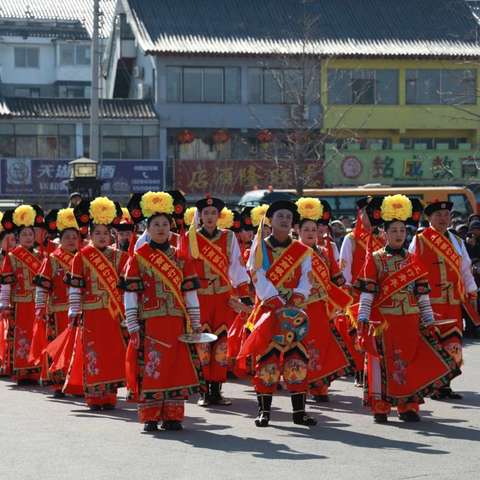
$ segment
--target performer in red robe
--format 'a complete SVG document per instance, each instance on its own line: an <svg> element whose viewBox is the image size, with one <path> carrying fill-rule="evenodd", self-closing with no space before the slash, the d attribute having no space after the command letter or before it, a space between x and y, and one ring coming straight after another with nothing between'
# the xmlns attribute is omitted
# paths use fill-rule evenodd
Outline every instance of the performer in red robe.
<svg viewBox="0 0 480 480"><path fill-rule="evenodd" d="M404 248L406 236L406 222L412 214L411 200L402 195L387 196L382 203L382 217L385 223L387 245L369 256L363 274L357 281L356 287L361 291L359 313L359 332L361 344L366 350L364 401L373 410L375 423L386 423L392 406L397 407L400 419L407 422L419 421L419 407L424 397L444 385L459 372L454 360L440 344L431 330L435 324L429 297L428 271L418 259Z"/></svg>
<svg viewBox="0 0 480 480"><path fill-rule="evenodd" d="M383 198L369 196L361 199L357 202L358 212L356 224L354 230L345 237L340 252L340 268L344 276L348 288L354 299L354 304L358 304L359 294L352 287L363 270L366 259L367 250L376 251L384 246L384 238L378 226L382 224L380 209ZM356 330L356 320L355 315L351 310L347 316L339 316L336 323L355 363L355 385L361 387L363 383L363 370L364 356L358 346L358 340Z"/></svg>
<svg viewBox="0 0 480 480"><path fill-rule="evenodd" d="M34 358L41 357L42 375L42 383L51 384L54 391L54 398L61 398L65 396L62 389L66 376L66 369L49 372L50 362L46 353L42 352L46 345L42 349L42 338L49 343L55 340L69 326L68 313L69 302L68 293L68 287L65 282L66 275L71 271L74 256L80 245L80 239L79 228L72 208L57 210L52 210L45 218L46 227L50 235L59 234L60 245L44 259L43 263L34 281L37 286L35 302L36 330L37 342L33 341L32 348L38 346L37 351L30 351Z"/></svg>
<svg viewBox="0 0 480 480"><path fill-rule="evenodd" d="M217 228L217 223L221 212L225 206L222 200L215 198L208 197L196 202L197 214L202 225L198 230L195 224L191 225L188 233L189 253L195 262L195 269L200 281L199 295L202 327L202 331L212 333L218 336L218 340L211 344L203 344L199 345L198 351L208 389L197 403L202 406L215 405L227 405L231 404L230 400L224 398L221 393L221 385L226 381L228 364L227 349L227 332L234 320L236 313L228 302L234 294L248 304L252 303L249 297L249 287L250 279L247 273L235 235L232 231Z"/></svg>
<svg viewBox="0 0 480 480"><path fill-rule="evenodd" d="M200 391L201 368L194 346L181 342L178 337L187 332L200 332L200 309L196 291L199 285L192 261L180 258L178 250L169 244L170 230L174 208L172 196L164 192L149 192L143 195L135 194L130 201L128 207L137 222L147 218L147 230L151 241L142 245L129 260L122 278L122 288L126 291L125 298L127 324L130 335L129 352L133 349L136 360L137 368L127 367L134 371L134 389L139 402L138 407L139 421L144 423L144 431L157 431L159 421L163 430L181 430L184 416L184 403L189 396Z"/></svg>
<svg viewBox="0 0 480 480"><path fill-rule="evenodd" d="M334 319L338 311L343 313L352 301L352 297L344 290L340 288L344 283L344 279L335 260L331 258L327 248L317 246L318 223L324 221L324 211L323 202L315 198L301 198L296 202L300 216L299 231L300 241L312 249L312 273L311 277L312 287L305 309L309 319L309 326L307 335L304 341L309 356L308 373L309 390L316 402L328 402L328 388L332 381L341 376L353 374L353 361L341 336L335 326Z"/></svg>
<svg viewBox="0 0 480 480"><path fill-rule="evenodd" d="M296 240L292 240L290 234L293 224L299 219L296 205L287 201L276 201L268 209L266 215L270 220L273 234L263 240L261 228L255 239L248 265L256 289L257 305L252 315L253 330L243 345L237 360L238 366L246 368L246 360L250 355L257 359L253 381L257 395L259 410L255 425L259 427L269 426L272 397L282 376L291 395L294 423L309 426L315 425L316 421L305 413L306 394L308 387L308 353L303 341L308 327L306 316L296 307L303 305L309 296L311 287L311 249Z"/></svg>
<svg viewBox="0 0 480 480"><path fill-rule="evenodd" d="M73 356L65 385L67 388L71 378L78 374L74 368L82 368L85 398L91 410L110 410L116 407L117 388L125 384L125 372L124 363L126 348L121 328L121 322L124 315L123 299L120 291L117 287L119 283L119 273L122 272L128 257L126 253L109 246L111 239L111 227L118 223L122 214L111 200L105 197L99 197L91 202L83 201L74 209L75 216L80 227L90 224L90 233L91 243L81 249L74 257L71 272L66 276L69 287L69 308L68 315L72 326L79 325Z"/></svg>
<svg viewBox="0 0 480 480"><path fill-rule="evenodd" d="M10 232L14 231L17 237L18 245L5 256L1 270L0 282L2 283L0 307L8 321L8 325L4 357L7 363L6 367L18 384L31 383L37 383L40 377L40 368L29 358L35 315L35 285L33 281L40 269L44 257L34 248L35 242L35 227L41 228L44 223L43 213L38 206L22 205L13 210L6 211L2 219L2 224L5 231Z"/></svg>
<svg viewBox="0 0 480 480"><path fill-rule="evenodd" d="M450 212L453 206L452 202L436 201L425 207L425 212L431 225L413 238L409 251L416 253L428 267L428 279L431 289L430 297L436 320L455 320L454 322L441 325L438 328L442 345L455 359L459 368L462 364L462 348L463 328L462 305L471 316L473 321L477 321L477 287L471 269L471 261L462 239L448 230L451 218ZM431 397L438 400L446 398L453 399L461 399L462 395L452 391L450 385L445 385Z"/></svg>
<svg viewBox="0 0 480 480"><path fill-rule="evenodd" d="M9 350L7 345L9 310L0 310L0 376L10 376L11 372L11 365L7 354ZM15 234L5 231L1 223L0 224L0 269L8 252L15 248L16 244ZM3 217L3 213L0 211L0 223ZM0 299L2 298L1 295L2 284L0 282Z"/></svg>

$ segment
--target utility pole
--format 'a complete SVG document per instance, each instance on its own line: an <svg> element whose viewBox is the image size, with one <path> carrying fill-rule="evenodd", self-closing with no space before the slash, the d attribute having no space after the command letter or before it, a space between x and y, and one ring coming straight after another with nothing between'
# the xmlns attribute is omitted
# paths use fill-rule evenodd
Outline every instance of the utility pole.
<svg viewBox="0 0 480 480"><path fill-rule="evenodd" d="M91 48L91 97L90 120L90 143L89 147L90 153L90 158L99 162L98 176L101 170L100 157L100 146L99 129L99 60L100 54L99 35L100 13L100 0L93 0L93 6L94 10L93 15L93 26Z"/></svg>

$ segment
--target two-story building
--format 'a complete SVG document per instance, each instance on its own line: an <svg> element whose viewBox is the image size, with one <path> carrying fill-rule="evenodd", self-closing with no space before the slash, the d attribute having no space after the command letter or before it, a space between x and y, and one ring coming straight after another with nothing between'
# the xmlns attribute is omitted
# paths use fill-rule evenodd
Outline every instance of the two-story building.
<svg viewBox="0 0 480 480"><path fill-rule="evenodd" d="M353 184L370 182L393 183L465 183L476 177L476 146L479 140L478 61L480 54L478 25L469 3L463 0L359 0L304 2L300 0L226 0L219 2L211 0L118 0L113 32L105 56L106 95L110 97L153 98L160 121L160 157L168 163L169 182L197 196L209 191L235 196L254 186L292 187L299 172L291 166L300 158L306 186Z"/></svg>
<svg viewBox="0 0 480 480"><path fill-rule="evenodd" d="M41 97L90 98L91 70L91 40L93 25L93 2L89 0L40 0L33 2L29 0L0 0L0 95L6 97L24 97L37 98ZM100 0L100 44L103 49L112 27L115 0Z"/></svg>

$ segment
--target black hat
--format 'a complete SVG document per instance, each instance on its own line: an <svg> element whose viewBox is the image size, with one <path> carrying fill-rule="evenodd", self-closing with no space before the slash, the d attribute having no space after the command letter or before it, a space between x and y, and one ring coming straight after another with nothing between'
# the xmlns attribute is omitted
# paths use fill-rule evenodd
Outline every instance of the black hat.
<svg viewBox="0 0 480 480"><path fill-rule="evenodd" d="M250 231L254 231L256 230L253 224L251 216L251 212L253 209L253 207L244 207L240 213L241 217L241 229L243 230Z"/></svg>
<svg viewBox="0 0 480 480"><path fill-rule="evenodd" d="M435 200L427 205L424 210L426 215L429 216L433 214L434 212L442 210L447 210L451 211L453 208L453 203L449 201L445 201Z"/></svg>
<svg viewBox="0 0 480 480"><path fill-rule="evenodd" d="M90 215L90 200L82 200L74 209L74 214L78 224L80 232L82 236L86 236L88 233L88 228L91 222Z"/></svg>
<svg viewBox="0 0 480 480"><path fill-rule="evenodd" d="M406 223L413 226L418 227L424 210L423 205L423 204L420 199L416 198L412 198L410 199L412 206L412 216L408 219Z"/></svg>
<svg viewBox="0 0 480 480"><path fill-rule="evenodd" d="M145 219L142 211L141 204L141 200L144 193L133 193L127 205L127 208L133 221L135 224L139 223Z"/></svg>
<svg viewBox="0 0 480 480"><path fill-rule="evenodd" d="M271 219L276 211L281 210L289 210L293 215L293 224L298 223L299 219L299 215L297 207L293 202L285 200L280 200L272 203L269 207L266 213L267 218Z"/></svg>
<svg viewBox="0 0 480 480"><path fill-rule="evenodd" d="M36 205L32 205L36 213L34 225L34 227L43 228L45 228L45 221L44 212L42 208L40 206Z"/></svg>
<svg viewBox="0 0 480 480"><path fill-rule="evenodd" d="M333 219L332 210L330 204L325 200L321 200L321 203L323 207L323 212L322 217L316 222L319 224L328 225Z"/></svg>
<svg viewBox="0 0 480 480"><path fill-rule="evenodd" d="M358 209L360 210L366 207L371 199L373 197L369 196L365 196L367 197L363 197L358 200L357 200L356 204Z"/></svg>
<svg viewBox="0 0 480 480"><path fill-rule="evenodd" d="M369 219L372 226L380 226L383 222L381 215L381 207L383 202L384 196L377 196L373 197L369 196L371 197L367 197L367 202L364 208L367 214Z"/></svg>
<svg viewBox="0 0 480 480"><path fill-rule="evenodd" d="M480 229L480 220L473 220L468 226L468 228L471 232L471 230Z"/></svg>
<svg viewBox="0 0 480 480"><path fill-rule="evenodd" d="M78 196L78 197L82 198L82 196L80 192L74 192L70 194L69 199L71 200L73 198Z"/></svg>
<svg viewBox="0 0 480 480"><path fill-rule="evenodd" d="M208 196L198 201L197 202L195 206L196 206L199 212L199 213L205 208L214 206L220 213L222 211L225 206L225 203L220 199Z"/></svg>
<svg viewBox="0 0 480 480"><path fill-rule="evenodd" d="M13 221L13 216L14 210L9 210L5 211L1 221L2 226L6 234L7 233L13 233L16 229L16 227Z"/></svg>
<svg viewBox="0 0 480 480"><path fill-rule="evenodd" d="M233 215L233 223L231 227L230 228L233 232L238 233L240 230L242 225L241 220L242 220L241 215L241 213L235 210L232 211Z"/></svg>
<svg viewBox="0 0 480 480"><path fill-rule="evenodd" d="M51 209L45 217L45 227L47 231L50 235L56 235L58 234L57 223L57 218L59 210L57 209Z"/></svg>

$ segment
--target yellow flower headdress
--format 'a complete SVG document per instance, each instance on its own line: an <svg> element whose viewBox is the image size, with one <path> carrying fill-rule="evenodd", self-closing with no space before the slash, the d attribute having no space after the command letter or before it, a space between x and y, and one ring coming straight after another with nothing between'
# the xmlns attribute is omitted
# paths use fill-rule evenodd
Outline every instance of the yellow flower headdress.
<svg viewBox="0 0 480 480"><path fill-rule="evenodd" d="M191 207L187 208L184 214L184 223L189 226L192 225L196 211L196 207Z"/></svg>
<svg viewBox="0 0 480 480"><path fill-rule="evenodd" d="M36 216L36 212L34 208L30 205L21 205L14 210L13 217L13 223L18 227L30 227L34 226Z"/></svg>
<svg viewBox="0 0 480 480"><path fill-rule="evenodd" d="M67 208L63 209L60 209L57 214L57 220L56 225L59 232L68 229L72 229L79 230L79 227L75 218L73 208Z"/></svg>
<svg viewBox="0 0 480 480"><path fill-rule="evenodd" d="M234 212L226 207L224 207L220 213L217 222L217 227L221 229L228 229L232 227L234 222Z"/></svg>
<svg viewBox="0 0 480 480"><path fill-rule="evenodd" d="M116 208L114 202L106 197L98 197L90 203L89 213L93 223L99 225L109 225L113 222L117 215Z"/></svg>
<svg viewBox="0 0 480 480"><path fill-rule="evenodd" d="M412 216L412 204L410 200L405 195L399 194L394 195L386 196L383 201L381 207L381 216L384 221L389 222L396 220L405 222L409 218Z"/></svg>
<svg viewBox="0 0 480 480"><path fill-rule="evenodd" d="M299 215L302 220L305 219L311 220L315 222L322 218L324 209L322 204L319 199L315 198L308 197L304 197L299 199L296 203Z"/></svg>
<svg viewBox="0 0 480 480"><path fill-rule="evenodd" d="M4 230L3 225L2 227L1 221L3 218L3 212L0 211L0 233Z"/></svg>
<svg viewBox="0 0 480 480"><path fill-rule="evenodd" d="M143 215L148 218L155 214L162 214L160 213L171 215L174 211L174 206L173 197L169 194L165 192L153 192L149 191L143 195L140 202L140 206L142 210Z"/></svg>
<svg viewBox="0 0 480 480"><path fill-rule="evenodd" d="M254 227L258 227L265 216L267 211L269 207L270 206L266 204L262 204L252 209L252 210L250 215L252 220L252 224ZM268 224L268 220L266 223ZM269 219L264 219L267 220Z"/></svg>

